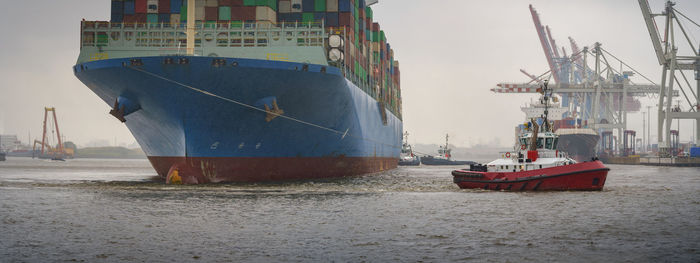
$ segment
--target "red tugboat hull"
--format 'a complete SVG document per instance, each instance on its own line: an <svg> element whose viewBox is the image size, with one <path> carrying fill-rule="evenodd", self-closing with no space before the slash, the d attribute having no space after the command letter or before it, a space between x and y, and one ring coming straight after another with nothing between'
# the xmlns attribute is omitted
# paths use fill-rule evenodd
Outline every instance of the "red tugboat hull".
<svg viewBox="0 0 700 263"><path fill-rule="evenodd" d="M604 166L603 162L597 161L592 161L548 168L527 171L511 172L483 172L464 170L456 170L452 172L454 178L454 182L462 189L479 189L494 190L517 191L564 191L571 190L594 191L602 190L606 180L607 174L610 169Z"/></svg>

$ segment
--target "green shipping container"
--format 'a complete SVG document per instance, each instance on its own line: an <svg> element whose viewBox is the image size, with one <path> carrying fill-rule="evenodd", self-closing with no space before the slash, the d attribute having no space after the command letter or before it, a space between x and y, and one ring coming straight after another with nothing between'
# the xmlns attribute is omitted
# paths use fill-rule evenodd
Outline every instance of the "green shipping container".
<svg viewBox="0 0 700 263"><path fill-rule="evenodd" d="M180 21L182 22L186 22L187 20L187 6L188 5L184 4L183 5L181 8L180 17ZM184 1L185 3L188 1Z"/></svg>
<svg viewBox="0 0 700 263"><path fill-rule="evenodd" d="M326 12L326 0L314 0L314 5L316 13L317 12Z"/></svg>
<svg viewBox="0 0 700 263"><path fill-rule="evenodd" d="M372 32L372 42L378 42L380 41L380 37L379 32Z"/></svg>
<svg viewBox="0 0 700 263"><path fill-rule="evenodd" d="M277 11L277 0L255 0L255 5L258 6L267 6L271 8L276 11ZM244 4L245 6L245 3Z"/></svg>
<svg viewBox="0 0 700 263"><path fill-rule="evenodd" d="M307 12L302 14L302 22L306 23L309 22L314 22L314 13Z"/></svg>
<svg viewBox="0 0 700 263"><path fill-rule="evenodd" d="M243 0L243 5L246 6L255 6L256 4L256 0Z"/></svg>
<svg viewBox="0 0 700 263"><path fill-rule="evenodd" d="M217 19L227 21L231 20L231 7L229 6L220 6L219 9L219 18Z"/></svg>
<svg viewBox="0 0 700 263"><path fill-rule="evenodd" d="M380 41L382 41L386 42L387 39L386 38L385 32L383 31L384 30L380 31Z"/></svg>
<svg viewBox="0 0 700 263"><path fill-rule="evenodd" d="M147 17L147 22L150 23L158 23L158 14L148 14Z"/></svg>
<svg viewBox="0 0 700 263"><path fill-rule="evenodd" d="M373 13L371 7L366 7L366 11L365 13L367 18L368 18L372 19L373 17Z"/></svg>
<svg viewBox="0 0 700 263"><path fill-rule="evenodd" d="M230 26L233 28L241 28L243 26L243 22L239 20L235 21L231 21Z"/></svg>

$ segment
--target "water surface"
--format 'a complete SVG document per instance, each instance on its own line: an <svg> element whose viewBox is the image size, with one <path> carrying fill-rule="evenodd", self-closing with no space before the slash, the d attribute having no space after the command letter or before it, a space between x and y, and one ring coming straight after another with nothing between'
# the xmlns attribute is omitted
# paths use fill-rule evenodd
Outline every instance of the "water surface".
<svg viewBox="0 0 700 263"><path fill-rule="evenodd" d="M56 162L11 157L7 162L0 162L0 257L2 262L86 261L91 262L136 261L159 262L186 261L220 262L243 261L354 261L380 262L511 261L541 262L546 261L632 261L636 262L663 261L699 262L700 255L700 168L680 168L612 165L604 191L598 192L552 192L518 193L460 189L452 183L450 171L456 167L414 167L354 178L272 184L236 184L185 186L164 185L146 160L96 160L84 159Z"/></svg>

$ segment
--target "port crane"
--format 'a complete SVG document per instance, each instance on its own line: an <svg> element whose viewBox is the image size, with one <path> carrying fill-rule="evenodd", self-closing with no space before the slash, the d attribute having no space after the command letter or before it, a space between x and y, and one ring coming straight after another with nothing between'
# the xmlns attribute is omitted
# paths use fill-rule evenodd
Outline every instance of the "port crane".
<svg viewBox="0 0 700 263"><path fill-rule="evenodd" d="M657 59L662 68L662 78L659 92L658 111L658 135L659 153L666 156L671 155L675 150L678 131L672 132L671 127L673 120L690 119L695 121L695 143L700 145L700 47L696 46L688 35L688 30L679 19L683 18L700 29L700 24L690 18L676 9L673 2L667 1L664 9L661 13L653 14L647 0L638 0L651 40ZM679 106L672 108L671 92L674 91L675 84L681 92L688 106L685 110ZM694 91L686 75L688 71L695 72L696 87ZM660 35L655 18L663 17L663 39ZM684 39L677 43L676 34L676 29L680 29ZM688 49L678 49L680 44L687 44Z"/></svg>
<svg viewBox="0 0 700 263"><path fill-rule="evenodd" d="M33 152L36 152L38 143L42 147L38 157L41 158L62 159L69 156L70 154L64 147L62 140L56 115L56 111L54 107L44 107L44 114L42 138L42 141L36 140L34 141ZM57 147L52 147L49 141L53 138L54 131L58 142ZM51 129L51 138L47 133L47 129ZM50 117L52 117L52 126L48 122ZM48 115L50 111L52 114Z"/></svg>
<svg viewBox="0 0 700 263"><path fill-rule="evenodd" d="M660 86L656 84L613 54L602 47L602 43L595 43L591 48L587 47L580 48L572 37L568 38L572 53L568 55L565 48L561 47L561 54L549 27L542 24L541 19L534 7L530 5L530 12L542 47L549 66L549 71L537 76L530 74L525 70L521 70L531 81L524 83L498 83L491 91L495 93L538 93L541 84L544 80L553 79L555 84L549 84L553 92L561 96L562 106L569 108L568 117L583 119L588 126L600 132L613 130L617 131L617 138L623 138L627 127L627 113L641 110L641 103L635 98L660 93ZM643 76L650 84L636 84L629 78L636 75ZM617 149L623 149L622 140L617 140ZM620 63L619 70L612 64L616 62ZM679 96L676 90L671 96ZM593 66L589 65L592 58ZM626 70L622 70L623 64Z"/></svg>

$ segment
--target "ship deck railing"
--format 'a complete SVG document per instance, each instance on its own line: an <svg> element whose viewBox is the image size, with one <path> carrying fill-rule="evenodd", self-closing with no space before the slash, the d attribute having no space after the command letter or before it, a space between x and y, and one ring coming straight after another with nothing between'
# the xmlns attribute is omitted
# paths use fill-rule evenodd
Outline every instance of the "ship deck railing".
<svg viewBox="0 0 700 263"><path fill-rule="evenodd" d="M274 23L268 22L240 23L233 22L229 23L196 23L195 28L195 48L216 47L257 47L280 46L317 46L324 47L327 36L322 23ZM139 48L175 48L184 52L187 38L186 32L187 26L183 24L161 23L117 23L94 21L82 21L81 28L81 47Z"/></svg>

